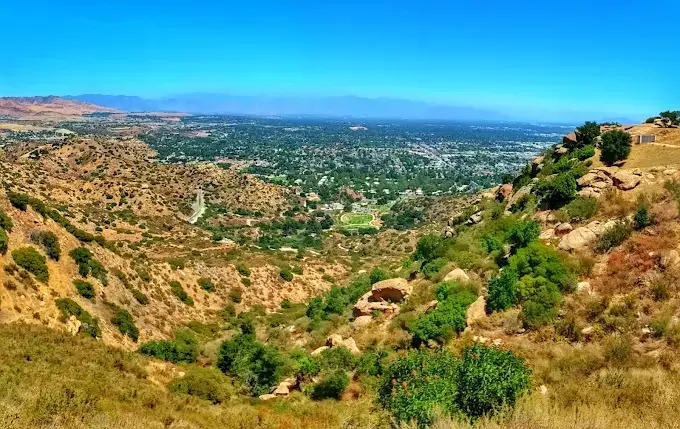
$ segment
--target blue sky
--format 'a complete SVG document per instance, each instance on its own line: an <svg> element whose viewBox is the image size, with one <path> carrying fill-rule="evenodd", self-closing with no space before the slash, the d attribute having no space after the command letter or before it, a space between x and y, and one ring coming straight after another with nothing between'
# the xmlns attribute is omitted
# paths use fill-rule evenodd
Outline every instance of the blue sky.
<svg viewBox="0 0 680 429"><path fill-rule="evenodd" d="M439 103L508 108L539 113L544 110L591 112L640 117L668 108L680 109L680 91L676 85L680 67L676 36L664 18L663 7L647 2L595 0L549 1L357 1L170 1L6 1L0 39L4 41L0 61L0 96L95 93L137 95L151 97L194 92L217 92L239 94L353 95L409 98Z"/></svg>

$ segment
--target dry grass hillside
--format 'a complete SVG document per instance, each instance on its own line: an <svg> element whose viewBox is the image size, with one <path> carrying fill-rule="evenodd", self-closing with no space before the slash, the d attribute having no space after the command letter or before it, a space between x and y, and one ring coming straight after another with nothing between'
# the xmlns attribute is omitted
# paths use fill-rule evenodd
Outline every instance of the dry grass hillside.
<svg viewBox="0 0 680 429"><path fill-rule="evenodd" d="M48 119L52 117L65 117L78 116L95 112L115 112L115 110L91 104L79 102L55 96L49 96L45 97L10 97L0 98L0 115L4 115L17 118L34 120L39 119Z"/></svg>

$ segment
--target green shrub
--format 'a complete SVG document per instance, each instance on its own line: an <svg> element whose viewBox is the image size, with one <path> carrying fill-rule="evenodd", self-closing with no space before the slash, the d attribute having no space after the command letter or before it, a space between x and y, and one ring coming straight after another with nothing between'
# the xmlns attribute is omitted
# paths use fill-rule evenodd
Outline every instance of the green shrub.
<svg viewBox="0 0 680 429"><path fill-rule="evenodd" d="M238 271L242 276L247 277L249 277L251 273L250 269L244 264L242 263L240 263L236 265L237 272Z"/></svg>
<svg viewBox="0 0 680 429"><path fill-rule="evenodd" d="M230 396L230 385L229 380L213 368L204 368L196 366L191 366L184 376L176 379L171 383L169 387L172 392L177 393L194 396L211 402L215 404L226 401Z"/></svg>
<svg viewBox="0 0 680 429"><path fill-rule="evenodd" d="M425 263L437 258L444 256L443 240L441 237L433 235L425 235L419 239L413 258L424 262Z"/></svg>
<svg viewBox="0 0 680 429"><path fill-rule="evenodd" d="M8 232L11 232L13 227L13 223L11 219L4 211L0 210L0 228L3 229Z"/></svg>
<svg viewBox="0 0 680 429"><path fill-rule="evenodd" d="M242 298L242 289L238 287L230 289L230 293L229 296L232 301L232 302L237 303L237 304L241 302Z"/></svg>
<svg viewBox="0 0 680 429"><path fill-rule="evenodd" d="M509 233L508 240L517 248L525 247L532 242L537 240L540 234L540 224L534 220L522 220L524 221L519 221L514 225Z"/></svg>
<svg viewBox="0 0 680 429"><path fill-rule="evenodd" d="M95 295L95 290L92 284L84 281L78 280L74 280L73 283L79 294L84 298L88 299L92 299Z"/></svg>
<svg viewBox="0 0 680 429"><path fill-rule="evenodd" d="M432 423L437 410L446 416L453 416L457 414L458 408L456 404L457 389L456 378L459 361L456 357L446 350L433 351L428 349L408 351L405 356L400 356L388 366L383 377L379 380L378 393L378 400L382 406L392 413L395 420L399 423L417 422L420 427L425 427Z"/></svg>
<svg viewBox="0 0 680 429"><path fill-rule="evenodd" d="M181 331L176 334L176 338L173 340L152 341L142 344L139 350L142 354L175 363L190 363L195 362L198 355L198 342L193 334L189 331Z"/></svg>
<svg viewBox="0 0 680 429"><path fill-rule="evenodd" d="M600 147L601 153L600 158L603 163L610 165L616 162L627 159L630 153L632 144L632 138L630 134L621 130L612 130L602 133Z"/></svg>
<svg viewBox="0 0 680 429"><path fill-rule="evenodd" d="M78 332L83 332L92 337L97 338L101 336L101 331L99 327L98 320L94 318L86 311L71 299L66 298L64 299L58 299L54 301L62 316L65 322L69 317L74 316L82 323Z"/></svg>
<svg viewBox="0 0 680 429"><path fill-rule="evenodd" d="M546 245L537 242L531 244L525 248L519 250L516 254L509 258L508 267L516 273L521 282L530 277L543 277L557 286L561 292L566 292L574 290L577 282L577 276L575 271L575 267L571 266L559 252Z"/></svg>
<svg viewBox="0 0 680 429"><path fill-rule="evenodd" d="M637 208L634 218L635 229L641 230L652 224L652 219L647 205L644 204Z"/></svg>
<svg viewBox="0 0 680 429"><path fill-rule="evenodd" d="M516 357L512 353L480 345L474 345L463 352L461 362L456 371L455 382L457 388L455 401L458 408L468 417L475 418L493 414L508 406L512 407L518 398L529 389L531 370L525 366L523 359Z"/></svg>
<svg viewBox="0 0 680 429"><path fill-rule="evenodd" d="M496 277L491 280L488 285L488 291L486 299L486 312L489 313L503 311L514 306L517 302L517 284L518 280L517 273L510 269L505 269Z"/></svg>
<svg viewBox="0 0 680 429"><path fill-rule="evenodd" d="M185 267L185 260L180 258L172 258L167 261L170 266L173 270L184 269Z"/></svg>
<svg viewBox="0 0 680 429"><path fill-rule="evenodd" d="M622 244L632 233L632 228L628 221L622 220L618 220L615 225L604 232L598 241L595 250L599 253L605 253Z"/></svg>
<svg viewBox="0 0 680 429"><path fill-rule="evenodd" d="M527 329L536 329L553 321L557 314L557 309L561 301L561 293L555 284L550 282L543 277L529 279L533 284L533 290L522 304L522 310L520 314L520 318Z"/></svg>
<svg viewBox="0 0 680 429"><path fill-rule="evenodd" d="M284 268L280 268L280 277L286 281L292 281L294 277L294 275L290 269L285 267Z"/></svg>
<svg viewBox="0 0 680 429"><path fill-rule="evenodd" d="M8 249L9 239L7 232L3 229L0 229L0 254L6 254Z"/></svg>
<svg viewBox="0 0 680 429"><path fill-rule="evenodd" d="M552 179L543 180L538 182L536 192L542 196L543 200L549 207L556 208L560 207L572 200L576 195L577 184L572 172L565 172Z"/></svg>
<svg viewBox="0 0 680 429"><path fill-rule="evenodd" d="M254 334L248 330L242 328L242 332L231 340L223 342L219 351L217 365L221 371L238 379L254 397L268 392L270 388L280 380L284 364L283 359L277 349L265 345L255 340Z"/></svg>
<svg viewBox="0 0 680 429"><path fill-rule="evenodd" d="M28 195L11 191L7 191L7 196L12 206L22 211L25 211L29 203L29 199Z"/></svg>
<svg viewBox="0 0 680 429"><path fill-rule="evenodd" d="M58 240L55 234L49 231L34 231L30 234L30 238L33 243L40 245L43 247L48 257L56 261L58 261L61 255L61 251Z"/></svg>
<svg viewBox="0 0 680 429"><path fill-rule="evenodd" d="M208 292L214 292L216 288L213 282L208 278L203 277L198 279L198 283L201 288Z"/></svg>
<svg viewBox="0 0 680 429"><path fill-rule="evenodd" d="M349 378L345 372L346 371L338 370L321 379L317 384L312 387L310 397L314 400L334 399L339 400L349 384Z"/></svg>
<svg viewBox="0 0 680 429"><path fill-rule="evenodd" d="M178 281L170 281L169 284L171 291L179 300L188 305L192 306L194 303L193 299L189 296Z"/></svg>
<svg viewBox="0 0 680 429"><path fill-rule="evenodd" d="M150 302L148 298L144 293L137 289L132 289L132 293L135 299L142 305L146 305Z"/></svg>
<svg viewBox="0 0 680 429"><path fill-rule="evenodd" d="M114 307L114 313L110 323L117 327L121 334L126 335L135 342L137 342L139 335L139 331L135 324L132 316L127 310L116 307Z"/></svg>
<svg viewBox="0 0 680 429"><path fill-rule="evenodd" d="M578 147L582 147L592 145L594 145L598 136L600 136L601 130L600 125L595 122L591 121L586 121L585 124L577 128L575 132L577 144Z"/></svg>
<svg viewBox="0 0 680 429"><path fill-rule="evenodd" d="M586 221L596 214L599 208L599 204L595 198L587 197L578 197L562 208L562 212L565 214L569 221L578 222Z"/></svg>
<svg viewBox="0 0 680 429"><path fill-rule="evenodd" d="M357 359L346 347L334 347L322 351L322 353L318 356L317 360L322 371L323 370L344 370L351 371L356 367Z"/></svg>
<svg viewBox="0 0 680 429"><path fill-rule="evenodd" d="M35 275L38 280L44 283L47 283L49 279L49 274L46 262L46 257L41 254L33 247L24 247L12 251L12 257L17 265L23 268L27 271Z"/></svg>
<svg viewBox="0 0 680 429"><path fill-rule="evenodd" d="M80 275L85 278L89 275L99 280L104 285L108 285L107 274L107 270L102 266L100 262L96 260L88 249L83 247L79 247L72 250L69 254L78 266L78 270Z"/></svg>
<svg viewBox="0 0 680 429"><path fill-rule="evenodd" d="M595 154L595 150L594 145L589 145L581 148L576 151L575 152L575 156L581 161L585 160L594 156Z"/></svg>
<svg viewBox="0 0 680 429"><path fill-rule="evenodd" d="M447 265L448 261L444 258L437 258L424 265L421 269L421 271L426 278L431 279L437 276L446 265Z"/></svg>
<svg viewBox="0 0 680 429"><path fill-rule="evenodd" d="M385 280L390 278L390 276L384 269L377 267L371 271L369 276L371 284L374 284L380 281Z"/></svg>

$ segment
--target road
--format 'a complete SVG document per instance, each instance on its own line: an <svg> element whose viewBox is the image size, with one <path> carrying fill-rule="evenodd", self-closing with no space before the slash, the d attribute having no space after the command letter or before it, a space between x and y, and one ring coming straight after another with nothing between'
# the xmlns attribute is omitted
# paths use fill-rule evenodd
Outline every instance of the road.
<svg viewBox="0 0 680 429"><path fill-rule="evenodd" d="M189 217L188 222L194 225L198 220L204 213L206 209L205 205L203 189L199 188L197 192L196 200L192 206L194 213Z"/></svg>

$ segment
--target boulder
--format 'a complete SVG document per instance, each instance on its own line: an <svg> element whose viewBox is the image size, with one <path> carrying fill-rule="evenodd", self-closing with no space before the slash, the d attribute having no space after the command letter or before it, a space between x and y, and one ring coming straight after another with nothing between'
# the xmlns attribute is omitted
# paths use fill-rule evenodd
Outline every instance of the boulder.
<svg viewBox="0 0 680 429"><path fill-rule="evenodd" d="M317 356L321 354L321 353L330 348L327 346L322 346L318 348L311 352L311 356Z"/></svg>
<svg viewBox="0 0 680 429"><path fill-rule="evenodd" d="M567 222L565 222L557 225L555 229L556 233L561 234L565 234L570 232L574 229L573 228L571 224Z"/></svg>
<svg viewBox="0 0 680 429"><path fill-rule="evenodd" d="M542 240L550 240L554 238L555 236L555 229L550 228L541 232L540 236L539 234L539 239Z"/></svg>
<svg viewBox="0 0 680 429"><path fill-rule="evenodd" d="M405 300L412 291L412 287L405 278L394 278L375 283L372 288L371 293L372 300L377 301L381 301L400 302Z"/></svg>
<svg viewBox="0 0 680 429"><path fill-rule="evenodd" d="M486 317L485 306L485 300L484 296L480 296L477 300L468 307L466 314L466 322L467 326L472 325L476 321L485 317Z"/></svg>
<svg viewBox="0 0 680 429"><path fill-rule="evenodd" d="M260 395L258 398L263 401L267 401L273 399L275 399L277 396L273 394L262 394L264 395Z"/></svg>
<svg viewBox="0 0 680 429"><path fill-rule="evenodd" d="M612 179L614 184L618 189L623 190L629 190L633 189L638 186L641 180L640 176L632 174L630 171L620 170L613 174Z"/></svg>
<svg viewBox="0 0 680 429"><path fill-rule="evenodd" d="M384 314L388 315L392 315L398 313L399 309L398 305L384 301L372 302L362 298L355 305L353 309L353 313L355 317L366 316L372 316L374 311L382 312Z"/></svg>
<svg viewBox="0 0 680 429"><path fill-rule="evenodd" d="M512 194L513 186L512 184L504 184L499 187L496 193L496 199L500 202L506 201L511 195Z"/></svg>
<svg viewBox="0 0 680 429"><path fill-rule="evenodd" d="M329 348L335 347L342 346L343 342L343 339L341 335L337 334L331 334L326 340L326 346L331 347Z"/></svg>
<svg viewBox="0 0 680 429"><path fill-rule="evenodd" d="M558 246L561 250L570 251L583 248L587 246L597 238L597 236L589 227L578 227L564 236L562 238Z"/></svg>
<svg viewBox="0 0 680 429"><path fill-rule="evenodd" d="M584 292L589 293L591 292L591 288L590 283L586 281L582 281L577 283L576 290L578 292Z"/></svg>
<svg viewBox="0 0 680 429"><path fill-rule="evenodd" d="M655 180L655 176L653 174L649 173L646 176L647 179L650 180Z"/></svg>
<svg viewBox="0 0 680 429"><path fill-rule="evenodd" d="M352 323L353 328L356 329L360 329L365 327L369 325L372 321L372 316L368 315L364 315L366 316L360 316L354 319Z"/></svg>
<svg viewBox="0 0 680 429"><path fill-rule="evenodd" d="M531 191L533 186L532 184L529 184L522 187L515 192L508 200L508 207L512 207L514 205L521 199L526 195L530 194Z"/></svg>
<svg viewBox="0 0 680 429"><path fill-rule="evenodd" d="M455 281L466 282L470 281L470 279L468 275L467 275L465 271L459 268L456 268L451 271L447 273L443 280L444 281Z"/></svg>
<svg viewBox="0 0 680 429"><path fill-rule="evenodd" d="M591 336L594 332L594 327L592 326L587 326L581 330L581 334L585 336Z"/></svg>
<svg viewBox="0 0 680 429"><path fill-rule="evenodd" d="M78 334L80 328L82 324L74 315L71 315L68 319L66 323L66 327L68 332L75 336L77 334Z"/></svg>
<svg viewBox="0 0 680 429"><path fill-rule="evenodd" d="M351 337L346 339L342 342L342 346L346 348L353 354L361 354L361 352L357 346L355 340Z"/></svg>
<svg viewBox="0 0 680 429"><path fill-rule="evenodd" d="M583 186L588 186L595 182L598 177L596 173L593 173L589 172L583 176L578 179L577 178L577 182L580 186L585 187Z"/></svg>
<svg viewBox="0 0 680 429"><path fill-rule="evenodd" d="M663 173L664 175L671 176L676 174L678 170L676 169L667 169L663 171Z"/></svg>
<svg viewBox="0 0 680 429"><path fill-rule="evenodd" d="M474 225L479 223L482 221L482 217L481 213L475 213L465 222L467 226L468 225Z"/></svg>
<svg viewBox="0 0 680 429"><path fill-rule="evenodd" d="M273 389L271 393L274 395L279 396L284 396L289 394L290 393L289 384L283 382Z"/></svg>
<svg viewBox="0 0 680 429"><path fill-rule="evenodd" d="M548 389L545 385L541 385L538 390L538 392L542 395L546 395L548 393Z"/></svg>

